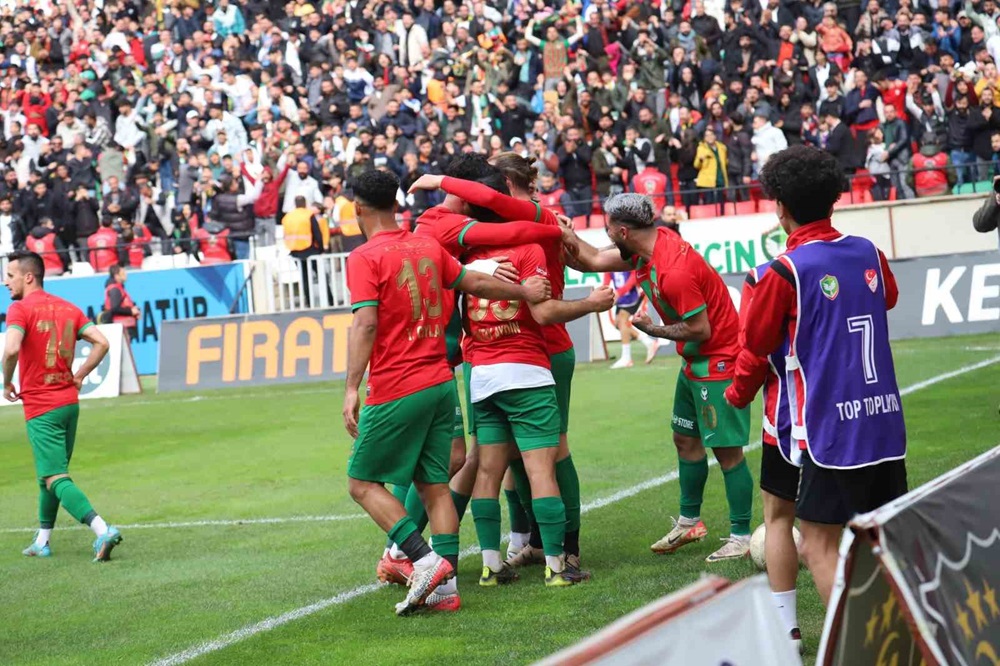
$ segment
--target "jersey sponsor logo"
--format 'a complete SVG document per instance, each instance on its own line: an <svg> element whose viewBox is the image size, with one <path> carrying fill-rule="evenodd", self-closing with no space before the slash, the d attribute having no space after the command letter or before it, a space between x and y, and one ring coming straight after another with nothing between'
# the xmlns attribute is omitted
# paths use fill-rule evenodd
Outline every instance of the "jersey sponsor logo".
<svg viewBox="0 0 1000 666"><path fill-rule="evenodd" d="M820 281L820 286L823 293L828 299L832 301L836 299L839 294L839 282L835 276L827 274Z"/></svg>
<svg viewBox="0 0 1000 666"><path fill-rule="evenodd" d="M867 269L865 272L865 281L872 293L876 293L878 286L878 274L876 270L872 269Z"/></svg>
<svg viewBox="0 0 1000 666"><path fill-rule="evenodd" d="M700 390L702 400L707 402L709 395L709 393L707 387L702 386Z"/></svg>

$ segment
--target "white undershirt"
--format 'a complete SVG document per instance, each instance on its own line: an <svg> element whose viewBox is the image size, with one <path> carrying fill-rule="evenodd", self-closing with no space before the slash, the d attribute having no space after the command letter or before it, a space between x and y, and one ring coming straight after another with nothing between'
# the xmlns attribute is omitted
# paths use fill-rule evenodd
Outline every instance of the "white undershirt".
<svg viewBox="0 0 1000 666"><path fill-rule="evenodd" d="M475 403L483 401L497 393L510 390L542 387L556 384L549 369L534 365L518 363L498 363L489 365L473 366L470 383L471 401Z"/></svg>

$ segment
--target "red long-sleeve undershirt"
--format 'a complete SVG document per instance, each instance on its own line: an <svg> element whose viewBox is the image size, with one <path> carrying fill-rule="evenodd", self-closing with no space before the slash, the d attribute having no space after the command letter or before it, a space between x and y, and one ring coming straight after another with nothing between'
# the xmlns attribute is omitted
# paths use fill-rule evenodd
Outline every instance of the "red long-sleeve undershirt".
<svg viewBox="0 0 1000 666"><path fill-rule="evenodd" d="M778 349L787 335L791 334L797 315L797 295L794 285L773 270L768 270L757 283L745 313L741 313L741 328L744 333L740 352L737 358L734 382L726 391L726 399L735 406L744 407L750 403L763 383L766 372L766 364L762 366L760 360ZM788 238L786 244L788 252L809 241L829 241L841 237L841 233L834 228L828 219L807 224L794 231ZM887 309L892 309L898 301L898 286L883 253L879 252Z"/></svg>
<svg viewBox="0 0 1000 666"><path fill-rule="evenodd" d="M558 220L554 213L544 208L534 201L517 199L513 197L506 195L480 183L448 177L443 177L441 188L447 193L459 197L470 204L492 210L505 220L534 220L545 225L558 226Z"/></svg>

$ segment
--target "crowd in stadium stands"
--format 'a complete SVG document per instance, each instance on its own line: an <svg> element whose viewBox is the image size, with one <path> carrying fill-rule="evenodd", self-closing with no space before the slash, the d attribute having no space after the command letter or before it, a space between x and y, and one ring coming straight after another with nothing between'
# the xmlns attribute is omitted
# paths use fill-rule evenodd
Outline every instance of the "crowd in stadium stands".
<svg viewBox="0 0 1000 666"><path fill-rule="evenodd" d="M115 262L137 267L153 248L167 254L191 254L209 262L249 256L252 236L258 244L274 243L275 230L300 195L333 232L330 249L348 249L361 242L351 203L351 178L365 168L391 169L401 177L400 208L411 219L439 201L437 193L404 194L407 187L423 173L440 173L457 153L517 151L537 159L540 201L563 211L579 225L598 224L601 199L629 189L650 195L657 207L682 206L692 217L769 209L756 193L755 178L770 155L801 142L827 149L853 177L847 203L939 195L992 179L1000 170L1000 2L989 0L960 4L953 0L725 0L408 0L73 0L12 0L0 3L0 112L3 124L0 194L0 247L44 250L52 275L83 259L102 271Z"/></svg>

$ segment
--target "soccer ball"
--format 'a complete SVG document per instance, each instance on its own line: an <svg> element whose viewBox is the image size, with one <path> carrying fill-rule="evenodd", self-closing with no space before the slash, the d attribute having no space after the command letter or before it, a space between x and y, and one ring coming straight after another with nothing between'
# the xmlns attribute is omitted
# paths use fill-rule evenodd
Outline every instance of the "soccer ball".
<svg viewBox="0 0 1000 666"><path fill-rule="evenodd" d="M765 525L761 524L756 528L751 537L750 544L750 556L756 567L760 570L766 570L765 549ZM801 542L801 536L798 529L793 526L792 534L797 550Z"/></svg>

